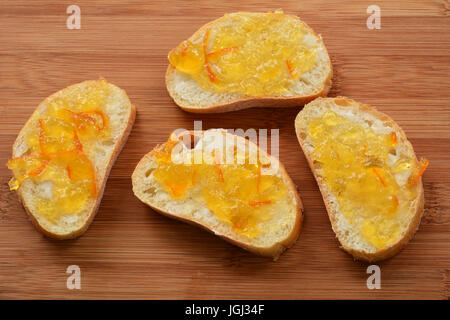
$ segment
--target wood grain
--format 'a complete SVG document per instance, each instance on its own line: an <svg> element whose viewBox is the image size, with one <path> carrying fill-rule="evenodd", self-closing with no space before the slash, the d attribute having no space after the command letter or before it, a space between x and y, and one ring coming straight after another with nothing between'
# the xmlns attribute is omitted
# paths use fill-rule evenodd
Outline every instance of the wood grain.
<svg viewBox="0 0 450 320"><path fill-rule="evenodd" d="M163 80L169 50L194 32L201 25L226 13L241 10L260 11L277 9L268 1L76 1L82 11L82 30L66 29L66 1L2 1L0 9L0 185L0 298L105 298L264 299L345 298L368 299L389 298L448 299L450 292L450 19L450 1L279 1L276 5L289 13L296 14L322 35L332 58L335 71L334 85L330 95L345 95L374 106L388 114L404 128L418 155L430 158L431 164L424 177L425 195L425 213L419 230L411 243L395 257L380 264L382 273L382 290L368 290L366 286L366 267L339 249L317 186L296 140L293 123L299 109L251 109L226 114L196 115L183 112L169 99ZM193 129L193 120L203 120L203 128L280 128L280 157L297 186L304 203L306 218L298 243L275 262L252 255L203 231L156 214L132 195L130 176L139 159L176 128ZM34 230L16 196L6 186L11 174L4 165L11 154L11 146L20 129L40 101L52 93L71 84L100 76L125 89L138 110L136 123L128 141L112 170L98 215L85 235L77 240L60 242L48 240ZM80 265L82 273L82 290L67 290L65 269L72 264ZM366 7L378 3L382 14L382 30L367 30L366 25Z"/></svg>

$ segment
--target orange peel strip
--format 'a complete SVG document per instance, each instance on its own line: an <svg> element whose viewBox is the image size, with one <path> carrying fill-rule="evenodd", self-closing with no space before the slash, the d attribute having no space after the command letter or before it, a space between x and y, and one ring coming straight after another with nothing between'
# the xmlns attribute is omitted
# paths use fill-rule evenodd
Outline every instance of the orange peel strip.
<svg viewBox="0 0 450 320"><path fill-rule="evenodd" d="M397 196L393 195L392 198L397 207L399 206L399 201Z"/></svg>
<svg viewBox="0 0 450 320"><path fill-rule="evenodd" d="M40 174L46 167L50 161L48 160L43 160L43 164L39 167L33 170L28 173L29 176L36 176Z"/></svg>
<svg viewBox="0 0 450 320"><path fill-rule="evenodd" d="M80 141L76 131L74 129L74 142L76 147L76 151L77 149L78 151L83 152L83 147Z"/></svg>
<svg viewBox="0 0 450 320"><path fill-rule="evenodd" d="M73 178L72 177L71 170L69 165L67 165L66 168L67 173L70 180L71 179L72 181Z"/></svg>
<svg viewBox="0 0 450 320"><path fill-rule="evenodd" d="M423 175L427 168L429 164L429 160L425 159L421 159L419 163L420 163L422 164L422 168L420 169L418 173L415 177L408 186L413 187L417 182L422 175Z"/></svg>
<svg viewBox="0 0 450 320"><path fill-rule="evenodd" d="M216 153L216 149L215 151L214 149L212 153L215 159L215 163L219 176L219 180L222 182L224 182L224 178L219 159L218 157L220 156Z"/></svg>
<svg viewBox="0 0 450 320"><path fill-rule="evenodd" d="M203 43L204 61L204 65L209 77L210 81L213 82L215 81L215 75L208 63L208 61L207 46L210 33L210 29L207 29L205 32L203 39Z"/></svg>
<svg viewBox="0 0 450 320"><path fill-rule="evenodd" d="M292 65L289 60L286 60L286 64L289 72L292 78L293 79L295 80L297 76L294 72L294 69Z"/></svg>
<svg viewBox="0 0 450 320"><path fill-rule="evenodd" d="M395 132L393 130L391 133L391 138L393 142L393 144L395 147L398 143L398 138Z"/></svg>
<svg viewBox="0 0 450 320"><path fill-rule="evenodd" d="M237 47L235 46L231 47L225 48L212 52L208 53L207 56L209 57L222 54L228 52L232 51L237 50Z"/></svg>
<svg viewBox="0 0 450 320"><path fill-rule="evenodd" d="M270 200L252 200L247 203L251 206L258 206L266 204L270 204L273 202Z"/></svg>
<svg viewBox="0 0 450 320"><path fill-rule="evenodd" d="M215 82L215 75L208 63L205 63L205 67L207 71L208 75L209 78L211 82Z"/></svg>
<svg viewBox="0 0 450 320"><path fill-rule="evenodd" d="M102 131L106 126L106 115L102 112L98 110L94 110L82 112L74 112L67 109L63 109L69 112L74 120L83 119L88 121L93 125L100 131ZM93 117L89 114L95 114L99 116L101 119L102 123L101 127L97 122L99 121Z"/></svg>
<svg viewBox="0 0 450 320"><path fill-rule="evenodd" d="M183 44L183 46L181 52L181 56L184 56L182 57L186 56L186 54L188 47L185 41Z"/></svg>
<svg viewBox="0 0 450 320"><path fill-rule="evenodd" d="M383 179L380 173L374 168L373 167L373 171L378 178L379 180L383 185L383 186L387 187L387 184Z"/></svg>

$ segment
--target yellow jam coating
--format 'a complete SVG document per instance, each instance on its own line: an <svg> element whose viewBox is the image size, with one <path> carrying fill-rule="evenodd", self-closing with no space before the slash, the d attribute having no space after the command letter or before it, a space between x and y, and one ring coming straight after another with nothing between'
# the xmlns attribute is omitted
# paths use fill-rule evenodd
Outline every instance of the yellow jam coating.
<svg viewBox="0 0 450 320"><path fill-rule="evenodd" d="M387 165L389 154L396 155L397 137L395 133L383 134L375 133L373 129L368 126L362 126L349 119L329 110L320 117L312 119L308 124L308 133L312 139L315 150L312 157L318 164L322 171L323 178L328 188L337 198L339 209L345 216L351 224L359 222L361 233L368 243L380 250L400 239L401 234L401 226L408 217L410 203L417 197L417 190L414 186L417 174L420 170L420 163L401 154L392 166ZM410 176L409 182L402 185L397 184L396 175L405 173Z"/></svg>
<svg viewBox="0 0 450 320"><path fill-rule="evenodd" d="M311 33L301 21L296 18L284 15L281 11L260 14L242 13L232 14L225 18L227 22L216 25L206 29L201 40L193 42L187 39L169 53L169 62L178 70L188 74L197 81L201 88L214 92L236 92L252 96L277 95L287 93L292 85L300 75L312 69L316 63L316 48L306 45L303 40L305 34Z"/></svg>
<svg viewBox="0 0 450 320"><path fill-rule="evenodd" d="M154 178L162 184L173 199L183 199L187 197L200 198L204 200L208 208L216 215L218 219L231 225L234 231L251 238L257 236L261 231L258 225L263 222L270 220L272 216L272 212L280 200L284 199L287 189L281 177L264 173L266 165L261 163L251 164L247 154L244 164L237 164L237 153L234 154L234 161L223 163L218 159L219 149L203 153L204 160L201 164L179 163L173 162L171 156L172 148L178 143L171 138L167 143L152 152L157 157L158 165L153 174Z"/></svg>
<svg viewBox="0 0 450 320"><path fill-rule="evenodd" d="M47 108L32 120L32 127L26 134L24 139L29 149L25 155L8 160L7 167L13 171L14 175L10 182L10 189L17 190L25 179L32 179L36 184L35 202L36 210L49 221L57 223L61 216L81 213L87 202L97 196L97 191L95 170L88 156L95 151L93 147L95 141L106 139L110 136L109 120L103 110L108 94L107 82L103 80L86 88L73 90L67 95L56 95L48 104Z"/></svg>

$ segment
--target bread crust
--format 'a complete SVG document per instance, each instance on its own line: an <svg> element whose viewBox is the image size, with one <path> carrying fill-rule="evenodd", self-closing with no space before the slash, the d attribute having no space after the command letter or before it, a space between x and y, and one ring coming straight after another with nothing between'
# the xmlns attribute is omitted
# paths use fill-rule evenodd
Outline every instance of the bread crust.
<svg viewBox="0 0 450 320"><path fill-rule="evenodd" d="M178 95L173 88L174 76L176 69L169 63L165 76L166 87L170 96L179 107L185 111L193 113L217 113L228 112L255 107L292 107L301 106L317 98L326 96L331 88L332 84L333 68L332 69L331 59L329 59L329 72L322 88L313 94L305 96L288 96L290 97L280 96L252 97L240 98L235 100L231 100L225 103L214 104L207 107L196 107L183 102L183 98ZM226 18L223 16L206 24L199 28L189 39L197 39L203 36L205 30L224 19ZM322 41L320 37L309 26L294 15L285 15L288 17L298 19L314 36ZM329 56L328 52L324 44L325 53Z"/></svg>
<svg viewBox="0 0 450 320"><path fill-rule="evenodd" d="M102 199L107 179L111 169L120 152L125 144L135 121L136 111L135 105L130 104L131 110L125 129L119 137L111 157L106 167L105 174L99 184L100 188L99 187L97 198L94 205L89 214L87 221L78 229L66 234L60 234L54 233L46 229L39 222L32 212L29 206L24 199L21 188L17 190L18 197L35 228L47 237L58 240L73 239L79 237L87 230L94 218L97 212ZM51 95L42 101L24 125L18 135L13 145L13 156L19 143L19 139L23 136L25 130L31 123L35 114L51 99L58 94L65 94L66 91L70 91L75 87L84 84L95 83L98 80L88 80L83 82L69 86ZM116 87L120 90L126 95L126 93L123 89Z"/></svg>
<svg viewBox="0 0 450 320"><path fill-rule="evenodd" d="M355 259L371 263L387 259L393 256L403 249L412 238L419 227L421 218L423 214L424 204L424 192L421 177L416 184L418 200L414 209L414 215L409 224L404 236L400 239L383 250L379 250L374 253L370 253L360 250L355 249L345 245L341 240L342 236L336 226L336 212L331 205L330 200L327 196L326 187L322 177L317 174L316 167L310 154L305 145L305 141L301 136L301 130L298 124L300 122L302 115L300 111L295 120L295 127L298 140L301 147L304 153L309 166L315 178L322 196L332 227L339 241L341 249L352 255ZM408 148L413 149L412 145L407 138L405 133L397 123L387 115L368 105L362 104L344 96L340 96L333 98L320 98L312 103L318 103L325 99L339 99L351 106L357 105L360 110L370 114L388 124L401 135L397 138L408 145ZM338 104L344 108L345 105Z"/></svg>
<svg viewBox="0 0 450 320"><path fill-rule="evenodd" d="M277 260L280 255L288 248L295 244L299 236L301 230L303 219L303 204L295 186L288 174L282 163L272 156L266 153L267 156L277 161L283 176L285 176L288 184L288 188L293 191L296 204L296 219L290 234L282 241L279 242L270 247L258 247L241 242L233 238L223 234L216 233L216 231L210 228L199 220L194 218L190 219L168 212L150 203L139 198L134 189L134 182L141 173L140 171L140 167L153 160L153 156L150 151L140 160L135 169L132 176L133 184L133 191L138 198L155 211L167 217L186 222L187 223L201 228L221 238L226 241L242 248L248 251L261 256L274 258L272 259ZM191 134L198 136L199 132L190 131ZM254 143L246 139L245 139L249 143ZM244 138L237 136L240 140Z"/></svg>

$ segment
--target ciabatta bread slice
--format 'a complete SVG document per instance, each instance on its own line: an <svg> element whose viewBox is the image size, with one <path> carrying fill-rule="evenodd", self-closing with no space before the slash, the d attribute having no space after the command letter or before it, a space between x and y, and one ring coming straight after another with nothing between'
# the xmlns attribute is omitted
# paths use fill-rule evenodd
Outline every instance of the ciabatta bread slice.
<svg viewBox="0 0 450 320"><path fill-rule="evenodd" d="M287 248L293 245L297 239L302 225L302 203L293 183L280 162L248 140L221 130L216 129L205 131L197 131L188 133L188 139L196 139L195 147L191 149L190 143L185 141L186 133L179 134L173 133L165 144L157 147L141 159L132 175L133 192L140 200L156 211L169 217L178 219L203 228L232 243L254 253L276 259ZM166 162L161 163L158 159L162 153L166 152L171 144L171 164L182 159L183 154L191 155L201 153L205 155L205 159L218 150L239 154L250 150L259 152L263 166L259 177L261 186L266 184L267 179L276 179L276 186L283 190L282 196L271 202L267 201L253 202L254 206L271 206L264 209L269 211L257 211L262 216L249 216L256 222L246 225L258 231L251 234L243 232L244 228L237 225L233 225L228 218L220 215L213 210L221 211L225 207L215 206L208 206L207 197L200 188L207 188L206 192L227 188L237 190L241 189L243 196L251 191L253 180L247 175L239 176L233 176L227 168L239 169L241 165L236 162L219 162L212 165L210 174L203 174L202 166L208 166L207 159L200 163L200 168L192 174L192 186L183 191L183 195L176 197L162 180L157 177L162 167ZM176 178L181 185L187 179L178 171ZM236 207L239 201L225 196L224 202L230 200ZM240 215L241 211L231 219L239 220L246 218ZM261 188L261 192L270 189ZM242 220L244 226L247 220ZM220 193L216 196L221 199ZM185 170L191 170L187 166ZM227 210L225 214L232 212Z"/></svg>
<svg viewBox="0 0 450 320"><path fill-rule="evenodd" d="M361 104L351 99L343 97L319 98L307 104L295 119L297 137L317 182L327 209L332 227L343 249L358 259L370 262L386 259L394 255L408 243L418 228L424 207L424 192L420 177L428 163L421 169L406 166L401 167L403 159L419 165L412 146L402 129L388 116L367 105ZM386 160L378 159L373 155L364 153L371 141L360 141L362 148L344 161L345 150L341 153L336 151L342 141L349 148L355 148L349 141L358 141L359 137L351 135L353 124L374 133L371 140L375 141L375 135L389 142L391 137L392 143ZM334 164L328 165L321 150L326 142L332 148L328 152L338 168L351 168L361 156L367 168L366 175L373 174L369 184L363 184L367 176L358 172L347 175L338 172L331 178L324 175ZM384 192L385 188L393 188L401 193L392 196L392 207L382 208L377 216L365 215L373 199L377 200L378 192ZM358 181L361 190L368 188L376 191L365 193L360 204L355 205L353 212L343 213L341 205L350 207L354 204L345 201L356 201L355 197L348 199L344 198L350 185L350 181ZM339 122L333 123L335 117L346 119L346 123ZM347 135L345 140L337 140L338 133ZM342 189L333 189L337 183L343 183ZM390 209L392 216L382 216ZM375 221L389 221L386 223L377 225ZM405 168L395 172L394 168ZM332 190L340 190L338 195ZM389 173L382 175L382 170ZM361 217L358 212L364 213ZM335 129L329 129L340 125ZM330 126L326 125L329 120Z"/></svg>
<svg viewBox="0 0 450 320"><path fill-rule="evenodd" d="M44 115L49 105L56 100L70 96L77 96L82 98L87 90L95 91L98 85L109 92L105 98L105 103L101 108L108 119L110 134L107 140L93 141L89 148L83 150L95 169L96 196L89 199L77 214L61 216L56 222L45 218L36 208L36 201L37 195L44 195L51 198L53 188L52 181L35 182L32 178L23 180L17 190L19 198L37 229L50 238L61 239L69 239L78 237L85 232L95 216L101 201L108 176L112 166L125 143L132 128L136 112L125 91L105 80L92 80L72 85L53 94L44 100L37 108L21 130L12 148L12 157L17 158L26 156L31 152L24 137L32 130L36 130L39 126L38 122L41 115Z"/></svg>
<svg viewBox="0 0 450 320"><path fill-rule="evenodd" d="M196 113L212 113L233 111L253 107L290 107L302 105L320 96L326 96L331 87L332 67L328 53L321 36L316 35L314 31L297 17L292 15L284 15L284 19L294 19L299 20L306 32L302 41L304 46L316 47L317 56L315 66L310 70L298 76L286 93L280 94L272 94L264 96L251 96L238 92L214 92L203 88L189 75L178 70L169 64L166 74L166 86L169 93L177 105L186 111ZM239 16L249 17L267 14L265 13L238 12L228 14L203 26L187 40L194 42L202 41L205 33L218 27L232 25L234 17Z"/></svg>

